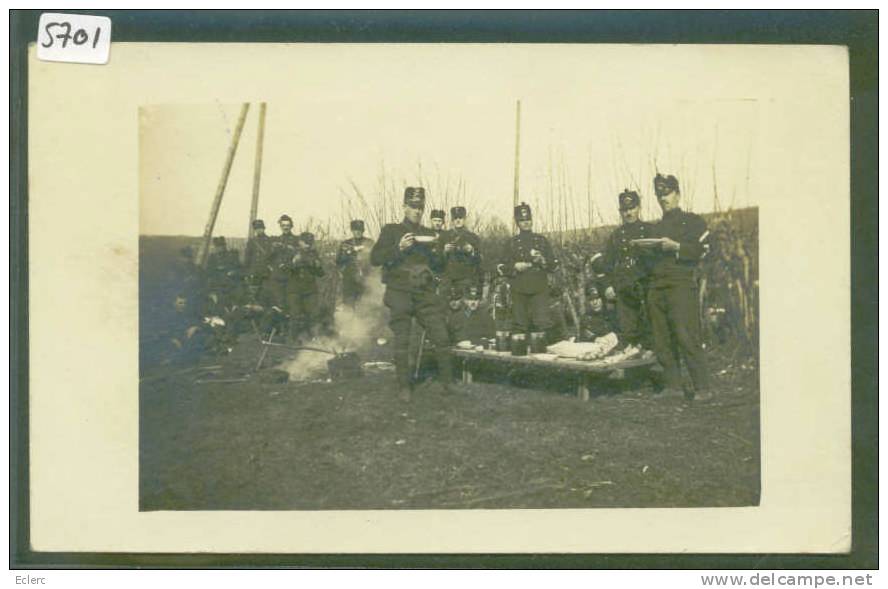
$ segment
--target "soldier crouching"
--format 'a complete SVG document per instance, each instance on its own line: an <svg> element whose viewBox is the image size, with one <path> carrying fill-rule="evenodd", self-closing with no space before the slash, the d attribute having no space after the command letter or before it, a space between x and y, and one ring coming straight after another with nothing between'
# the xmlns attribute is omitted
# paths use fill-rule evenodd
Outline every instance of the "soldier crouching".
<svg viewBox="0 0 888 589"><path fill-rule="evenodd" d="M438 369L438 377L442 391L447 392L452 381L451 361L444 303L436 291L436 276L442 271L445 260L442 246L434 231L420 225L425 205L425 192L423 187L407 187L404 196L404 219L399 223L385 224L371 252L371 265L382 267L382 280L386 287L383 301L390 311L389 325L394 335L393 344L399 399L409 402L412 385L409 373L409 346L411 325L414 318L425 329L427 338L434 346Z"/></svg>

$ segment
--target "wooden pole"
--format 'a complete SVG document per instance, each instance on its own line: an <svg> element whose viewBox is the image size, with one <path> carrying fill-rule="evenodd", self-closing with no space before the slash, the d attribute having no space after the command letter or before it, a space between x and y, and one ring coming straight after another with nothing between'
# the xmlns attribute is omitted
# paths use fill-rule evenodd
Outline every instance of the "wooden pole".
<svg viewBox="0 0 888 589"><path fill-rule="evenodd" d="M251 203L249 224L247 234L247 242L251 241L253 231L252 226L257 217L261 171L263 152L263 147L265 124L266 102L260 103L259 118L254 166L254 171L252 191L252 199Z"/></svg>
<svg viewBox="0 0 888 589"><path fill-rule="evenodd" d="M519 202L519 179L520 157L520 129L521 107L521 101L518 99L516 109L516 125L515 148L514 173L513 207L517 206Z"/></svg>
<svg viewBox="0 0 888 589"><path fill-rule="evenodd" d="M206 267L210 243L215 223L217 218L227 181L243 128L249 107L249 103L244 103L242 107L235 131L230 144L222 174L217 187L209 218L205 228L202 247L199 259L199 263L201 267Z"/></svg>

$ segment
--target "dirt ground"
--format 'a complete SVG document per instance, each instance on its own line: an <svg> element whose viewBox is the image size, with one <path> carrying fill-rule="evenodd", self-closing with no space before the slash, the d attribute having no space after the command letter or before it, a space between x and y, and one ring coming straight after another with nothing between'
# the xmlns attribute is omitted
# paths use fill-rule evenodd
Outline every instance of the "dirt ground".
<svg viewBox="0 0 888 589"><path fill-rule="evenodd" d="M142 510L259 510L658 507L748 506L758 504L760 484L759 395L757 373L717 352L709 354L717 396L715 401L690 405L678 399L657 398L644 375L630 375L621 382L603 380L592 400L583 403L570 393L568 381L515 374L507 385L503 375L483 374L472 385L459 385L447 396L419 387L408 405L397 401L391 372L367 373L363 378L337 382L262 383L256 374L243 383L203 383L195 381L239 378L251 371L258 355L258 343L245 343L216 369L166 367L143 376L140 395L140 506ZM269 366L281 362L292 352L276 349L268 357ZM203 366L221 364L209 358Z"/></svg>

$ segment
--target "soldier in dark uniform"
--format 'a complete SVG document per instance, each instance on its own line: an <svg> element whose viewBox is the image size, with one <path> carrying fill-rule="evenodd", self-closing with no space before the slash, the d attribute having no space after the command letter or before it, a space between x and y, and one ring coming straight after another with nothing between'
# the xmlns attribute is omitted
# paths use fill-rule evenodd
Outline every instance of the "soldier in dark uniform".
<svg viewBox="0 0 888 589"><path fill-rule="evenodd" d="M679 182L674 176L657 175L654 181L655 192L663 213L662 220L652 228L653 236L663 241L651 254L651 279L647 299L656 356L663 367L666 387L664 394L668 396L679 396L683 394L681 390L681 358L685 360L694 388L683 395L688 399L707 400L712 399L701 334L696 267L708 250L708 232L705 221L698 215L680 210Z"/></svg>
<svg viewBox="0 0 888 589"><path fill-rule="evenodd" d="M603 256L598 259L598 267L603 274L604 294L606 300L615 302L621 345L630 345L642 347L647 333L645 306L648 276L644 258L638 248L632 244L632 240L650 238L652 234L652 225L639 219L640 207L640 198L638 193L627 189L620 194L618 199L622 225L613 231L607 241Z"/></svg>
<svg viewBox="0 0 888 589"><path fill-rule="evenodd" d="M482 287L481 258L481 244L479 236L468 230L465 226L467 213L465 207L457 206L451 209L451 228L447 233L444 249L447 260L444 275L444 282L449 285L455 286L463 291L472 286Z"/></svg>
<svg viewBox="0 0 888 589"><path fill-rule="evenodd" d="M206 273L207 279L207 311L224 312L219 310L229 306L239 284L241 270L237 252L233 250L228 250L225 238L221 236L212 238L212 249L207 261Z"/></svg>
<svg viewBox="0 0 888 589"><path fill-rule="evenodd" d="M446 214L444 210L440 209L433 209L430 213L430 226L441 243L446 243L446 237L447 231L444 227Z"/></svg>
<svg viewBox="0 0 888 589"><path fill-rule="evenodd" d="M495 336L495 327L493 319L489 311L482 303L482 295L481 290L476 284L466 288L463 301L463 310L453 316L452 331L452 338L453 342L469 341L477 345Z"/></svg>
<svg viewBox="0 0 888 589"><path fill-rule="evenodd" d="M229 314L224 319L232 331L238 335L255 329L264 340L273 326L280 330L283 316L282 310L274 306L270 292L258 284L248 282L241 290L230 310Z"/></svg>
<svg viewBox="0 0 888 589"><path fill-rule="evenodd" d="M457 287L450 287L447 292L448 296L448 308L446 312L446 322L451 343L456 343L453 338L454 334L453 329L457 320L457 316L462 313L464 308L463 299L463 294Z"/></svg>
<svg viewBox="0 0 888 589"><path fill-rule="evenodd" d="M352 307L356 306L364 292L366 287L365 281L369 272L369 254L374 242L364 236L365 225L363 220L352 220L350 226L352 237L342 242L336 256L336 265L341 274L343 303Z"/></svg>
<svg viewBox="0 0 888 589"><path fill-rule="evenodd" d="M399 223L386 224L371 251L371 264L382 267L382 280L386 287L383 301L390 311L390 327L394 335L393 346L399 397L403 401L409 401L412 384L409 377L409 344L412 319L416 319L425 330L427 339L434 345L440 385L446 393L452 380L451 361L443 300L436 292L436 275L443 271L444 261L443 247L433 231L420 225L425 203L425 190L421 187L408 187L404 194L404 219Z"/></svg>
<svg viewBox="0 0 888 589"><path fill-rule="evenodd" d="M271 244L271 253L269 259L269 263L271 274L268 282L273 305L283 310L287 316L291 318L291 311L288 306L290 286L296 287L291 273L293 259L299 249L297 236L292 233L293 221L288 215L282 215L278 222L282 234L274 238ZM290 336L295 337L295 332Z"/></svg>
<svg viewBox="0 0 888 589"><path fill-rule="evenodd" d="M511 277L512 321L512 335L529 334L530 343L545 339L545 333L553 327L549 306L549 282L548 275L557 269L558 264L548 240L543 236L532 231L532 208L524 202L514 209L515 220L519 227L519 233L508 242L504 263L499 266L500 271Z"/></svg>
<svg viewBox="0 0 888 589"><path fill-rule="evenodd" d="M614 326L607 314L604 301L598 288L594 285L588 285L586 288L586 308L581 318L581 328L580 333L582 341L592 341L609 333L614 332Z"/></svg>
<svg viewBox="0 0 888 589"><path fill-rule="evenodd" d="M271 238L266 234L264 221L260 219L255 219L252 224L253 234L247 244L245 252L244 265L246 269L246 277L249 284L264 287L271 273L269 262L271 256L272 242Z"/></svg>
<svg viewBox="0 0 888 589"><path fill-rule="evenodd" d="M299 235L297 249L292 259L290 268L291 274L288 284L287 293L287 303L290 319L290 329L291 339L306 334L313 336L319 321L318 279L325 274L317 251L314 247L315 238L311 232L305 232Z"/></svg>

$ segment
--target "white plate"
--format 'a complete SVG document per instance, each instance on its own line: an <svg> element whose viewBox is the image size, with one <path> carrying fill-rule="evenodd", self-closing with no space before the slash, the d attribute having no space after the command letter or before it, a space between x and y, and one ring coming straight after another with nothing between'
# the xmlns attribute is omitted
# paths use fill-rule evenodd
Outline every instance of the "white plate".
<svg viewBox="0 0 888 589"><path fill-rule="evenodd" d="M438 238L434 236L425 236L421 235L419 236L415 236L414 238L415 242L420 243L430 243L436 240Z"/></svg>
<svg viewBox="0 0 888 589"><path fill-rule="evenodd" d="M658 246L663 243L663 239L659 238L646 238L642 239L634 239L630 241L634 245L642 247L651 247Z"/></svg>

